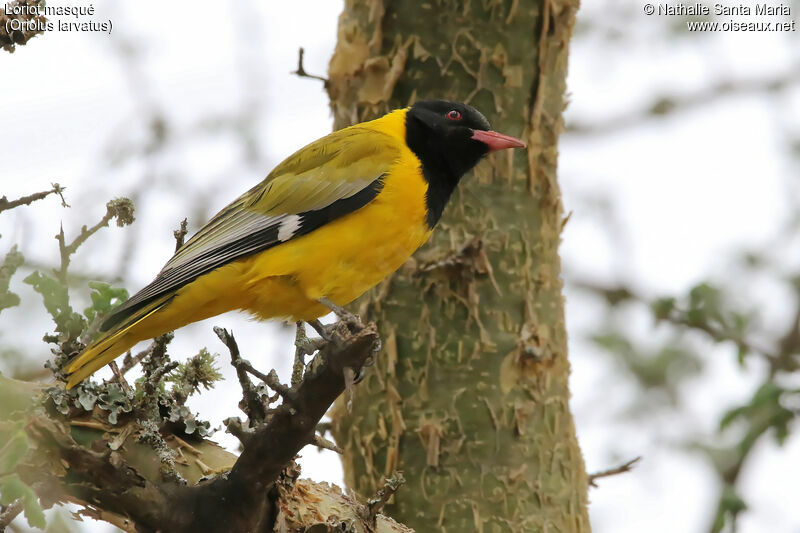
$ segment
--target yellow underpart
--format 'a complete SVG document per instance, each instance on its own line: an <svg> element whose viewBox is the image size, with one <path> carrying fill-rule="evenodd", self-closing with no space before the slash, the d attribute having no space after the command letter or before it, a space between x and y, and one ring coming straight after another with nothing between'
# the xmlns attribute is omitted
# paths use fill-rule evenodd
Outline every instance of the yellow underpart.
<svg viewBox="0 0 800 533"><path fill-rule="evenodd" d="M231 263L202 276L148 307L120 328L106 333L67 366L68 389L139 342L192 323L238 308L260 319L312 320L330 312L316 300L325 297L340 305L349 303L399 268L431 234L426 222L425 196L427 184L420 172L420 162L405 144L405 113L393 113L369 124L376 129L396 137L401 155L385 176L383 189L374 200L359 210L327 224L307 235L285 242L265 251Z"/></svg>

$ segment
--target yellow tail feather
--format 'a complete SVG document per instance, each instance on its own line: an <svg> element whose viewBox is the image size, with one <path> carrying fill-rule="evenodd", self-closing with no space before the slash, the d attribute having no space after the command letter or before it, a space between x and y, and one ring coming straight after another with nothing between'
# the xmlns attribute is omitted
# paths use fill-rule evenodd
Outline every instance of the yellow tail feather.
<svg viewBox="0 0 800 533"><path fill-rule="evenodd" d="M65 373L69 374L66 389L70 389L129 349L141 340L145 340L134 333L133 329L163 307L171 299L167 297L152 304L140 312L139 317L135 315L114 329L104 334L87 347L78 357L68 363L64 369Z"/></svg>

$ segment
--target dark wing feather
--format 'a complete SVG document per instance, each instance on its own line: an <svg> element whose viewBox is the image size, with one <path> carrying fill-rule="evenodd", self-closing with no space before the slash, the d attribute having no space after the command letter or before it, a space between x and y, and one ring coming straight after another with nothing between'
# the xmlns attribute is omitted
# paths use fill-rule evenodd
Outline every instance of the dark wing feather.
<svg viewBox="0 0 800 533"><path fill-rule="evenodd" d="M218 229L226 220L238 216L237 227L247 228L236 238L230 239L200 254L191 254L184 260L174 266L172 259L153 281L115 310L102 324L101 330L106 331L122 323L140 309L191 282L200 276L231 262L268 249L276 245L309 233L329 222L359 209L374 199L383 190L383 174L352 196L340 199L320 209L306 211L296 214L286 214L272 217L250 212L225 214L229 210L242 209L235 204L212 219L205 228ZM282 224L291 223L291 230L282 235ZM181 249L175 254L177 259L185 249ZM202 229L193 239L204 234ZM191 239L184 247L191 245Z"/></svg>

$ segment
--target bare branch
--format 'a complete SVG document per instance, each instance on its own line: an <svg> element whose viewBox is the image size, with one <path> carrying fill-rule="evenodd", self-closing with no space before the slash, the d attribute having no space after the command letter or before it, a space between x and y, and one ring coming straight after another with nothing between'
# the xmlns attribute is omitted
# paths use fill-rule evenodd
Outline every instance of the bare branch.
<svg viewBox="0 0 800 533"><path fill-rule="evenodd" d="M0 507L0 532L6 531L5 529L23 510L23 505L20 500L16 500L8 505L9 506Z"/></svg>
<svg viewBox="0 0 800 533"><path fill-rule="evenodd" d="M250 364L242 359L239 350L238 345L233 335L223 328L214 326L213 331L227 347L230 353L232 366L235 368L242 391L242 399L239 403L239 407L248 417L250 421L250 426L253 427L258 423L265 420L267 416L267 407L262 397L248 375L248 370L257 372Z"/></svg>
<svg viewBox="0 0 800 533"><path fill-rule="evenodd" d="M335 443L319 435L315 435L310 443L322 449L325 449L333 451L341 455L343 453L342 449L338 447Z"/></svg>
<svg viewBox="0 0 800 533"><path fill-rule="evenodd" d="M574 135L588 135L605 134L636 126L650 120L703 107L724 97L766 92L778 92L794 85L800 80L800 69L793 67L785 73L763 79L741 80L726 80L719 82L712 86L692 94L677 95L673 94L665 94L655 97L648 107L625 113L613 118L593 123L584 123L576 122L568 123L567 134Z"/></svg>
<svg viewBox="0 0 800 533"><path fill-rule="evenodd" d="M109 365L114 375L115 379L119 384L126 395L130 395L131 389L128 383L125 379L119 367L116 362L112 360Z"/></svg>
<svg viewBox="0 0 800 533"><path fill-rule="evenodd" d="M80 233L70 244L66 244L65 236L62 225L59 234L55 236L59 244L61 263L60 268L56 272L60 280L65 284L67 283L67 270L71 261L71 257L84 242L101 228L107 227L112 219L116 218L118 227L130 224L134 221L134 207L131 201L125 198L119 198L109 201L106 205L107 211L98 223L90 228L83 226Z"/></svg>
<svg viewBox="0 0 800 533"><path fill-rule="evenodd" d="M368 521L374 525L377 515L380 511L389 500L406 481L401 471L396 471L390 477L386 479L384 485L367 503L368 515Z"/></svg>
<svg viewBox="0 0 800 533"><path fill-rule="evenodd" d="M376 326L371 323L366 326L340 322L327 329L334 341L325 345L317 356L319 360L306 374L296 390L291 408L277 408L266 422L258 426L252 436L247 438L242 453L227 476L216 478L205 484L179 491L172 500L173 508L186 510L180 513L174 513L161 526L171 531L188 531L201 525L205 531L240 531L255 530L262 511L272 507L268 497L269 489L278 479L284 468L301 448L313 440L316 426L331 404L345 389L344 368L360 369L368 358L372 356L378 338ZM229 502L222 509L218 504L219 500Z"/></svg>
<svg viewBox="0 0 800 533"><path fill-rule="evenodd" d="M613 476L631 471L632 469L643 457L638 456L633 459L617 467L593 473L588 475L588 485L592 487L597 487L596 480L600 478Z"/></svg>
<svg viewBox="0 0 800 533"><path fill-rule="evenodd" d="M309 352L308 348L310 341L307 337L304 324L301 320L296 323L295 351L295 355L292 374L290 382L292 386L299 384L302 378L305 367L305 355L313 353L313 351Z"/></svg>
<svg viewBox="0 0 800 533"><path fill-rule="evenodd" d="M35 201L43 199L52 194L57 194L61 199L62 207L69 207L63 196L63 192L65 188L56 183L52 183L52 189L36 193L11 201L8 200L6 196L0 197L0 212L18 207L24 205L29 205Z"/></svg>
<svg viewBox="0 0 800 533"><path fill-rule="evenodd" d="M188 221L185 217L180 224L180 228L173 232L176 241L175 252L176 252L183 246L185 237L188 232L187 227Z"/></svg>
<svg viewBox="0 0 800 533"><path fill-rule="evenodd" d="M304 68L304 48L300 47L298 57L298 69L290 73L302 77L316 79L324 82L324 85L327 90L329 82L327 78L320 76L307 73Z"/></svg>
<svg viewBox="0 0 800 533"><path fill-rule="evenodd" d="M132 369L135 365L139 363L152 353L156 346L157 340L151 343L149 347L141 351L134 356L131 356L130 352L126 353L123 359L120 371L123 375Z"/></svg>

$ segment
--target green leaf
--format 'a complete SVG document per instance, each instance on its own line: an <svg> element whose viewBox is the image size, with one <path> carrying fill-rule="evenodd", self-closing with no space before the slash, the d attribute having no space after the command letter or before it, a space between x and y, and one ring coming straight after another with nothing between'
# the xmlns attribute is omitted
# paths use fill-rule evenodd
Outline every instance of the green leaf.
<svg viewBox="0 0 800 533"><path fill-rule="evenodd" d="M92 291L90 294L92 305L84 310L84 314L89 320L93 320L97 314L105 314L128 299L129 295L127 289L114 287L107 283L96 281L92 281L88 284Z"/></svg>
<svg viewBox="0 0 800 533"><path fill-rule="evenodd" d="M9 288L11 278L16 271L24 262L24 256L18 250L15 244L6 255L0 268L0 311L7 308L19 305L20 299L18 295L10 291Z"/></svg>
<svg viewBox="0 0 800 533"><path fill-rule="evenodd" d="M24 514L28 523L32 527L42 529L46 528L46 522L43 510L34 491L20 479L17 474L11 474L6 476L0 477L0 504L6 506L16 501L20 501L23 506Z"/></svg>
<svg viewBox="0 0 800 533"><path fill-rule="evenodd" d="M656 320L663 320L668 318L676 306L676 298L661 298L651 302L651 310Z"/></svg>
<svg viewBox="0 0 800 533"><path fill-rule="evenodd" d="M724 430L732 423L738 418L746 414L747 408L745 407L737 407L729 410L725 413L720 421L719 426L719 430L722 431Z"/></svg>
<svg viewBox="0 0 800 533"><path fill-rule="evenodd" d="M22 281L30 285L43 297L45 307L57 326L57 331L65 333L72 338L77 338L87 325L83 317L73 311L69 303L69 296L67 287L57 280L49 276L36 271L31 274Z"/></svg>
<svg viewBox="0 0 800 533"><path fill-rule="evenodd" d="M24 430L24 422L21 421L16 423L6 422L0 422L0 442L4 443L0 448L0 474L4 474L12 472L16 466L24 457L28 451L29 445L27 435Z"/></svg>
<svg viewBox="0 0 800 533"><path fill-rule="evenodd" d="M723 493L720 502L722 510L730 513L735 516L742 511L746 510L747 506L743 499L738 495L733 487L728 485L723 489Z"/></svg>

